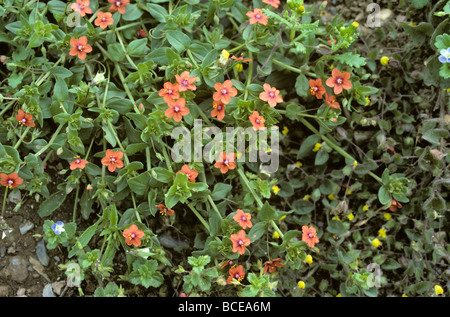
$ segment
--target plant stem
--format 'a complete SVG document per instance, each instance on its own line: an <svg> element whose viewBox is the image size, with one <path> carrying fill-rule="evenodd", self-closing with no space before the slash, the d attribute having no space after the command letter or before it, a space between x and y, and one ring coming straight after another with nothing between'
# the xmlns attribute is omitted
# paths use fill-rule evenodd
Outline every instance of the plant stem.
<svg viewBox="0 0 450 317"><path fill-rule="evenodd" d="M78 199L80 187L79 184L77 186L75 199L74 203L73 212L73 221L75 224L76 218L76 214L78 202Z"/></svg>
<svg viewBox="0 0 450 317"><path fill-rule="evenodd" d="M27 134L31 128L29 125L25 130L23 134L21 136L17 143L15 144L14 149L17 149L20 145L22 142L24 138Z"/></svg>
<svg viewBox="0 0 450 317"><path fill-rule="evenodd" d="M251 50L249 53L249 58L252 59L249 63L248 73L247 78L245 90L244 97L244 101L246 101L248 96L248 88L251 83L252 79L253 67L253 58Z"/></svg>
<svg viewBox="0 0 450 317"><path fill-rule="evenodd" d="M48 144L41 149L41 150L36 153L35 152L35 156L38 156L45 152L53 143L56 138L61 130L63 128L64 124L60 124L50 140Z"/></svg>
<svg viewBox="0 0 450 317"><path fill-rule="evenodd" d="M188 206L193 212L202 223L208 231L209 232L210 232L210 228L207 222L206 221L198 211L193 207L193 203L189 203Z"/></svg>
<svg viewBox="0 0 450 317"><path fill-rule="evenodd" d="M5 189L3 201L2 208L2 212L1 216L2 220L4 218L4 214L6 202L7 195L8 189L8 187L5 188Z"/></svg>

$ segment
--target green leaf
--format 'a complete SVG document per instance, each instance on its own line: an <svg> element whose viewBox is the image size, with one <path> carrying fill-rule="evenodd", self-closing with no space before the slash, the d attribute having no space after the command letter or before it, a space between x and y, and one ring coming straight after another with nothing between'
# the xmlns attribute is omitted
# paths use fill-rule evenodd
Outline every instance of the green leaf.
<svg viewBox="0 0 450 317"><path fill-rule="evenodd" d="M268 221L276 219L276 210L266 201L262 207L260 211L257 216L259 220L264 221Z"/></svg>
<svg viewBox="0 0 450 317"><path fill-rule="evenodd" d="M150 3L147 3L147 8L149 12L158 22L165 23L166 21L166 17L169 15L166 9L163 7L159 5Z"/></svg>
<svg viewBox="0 0 450 317"><path fill-rule="evenodd" d="M164 168L160 167L156 167L151 170L151 175L158 181L164 183L169 183L173 181L175 174L175 173L168 170Z"/></svg>
<svg viewBox="0 0 450 317"><path fill-rule="evenodd" d="M381 204L384 205L390 204L392 198L390 193L388 191L385 186L381 186L379 189L378 193L378 197Z"/></svg>
<svg viewBox="0 0 450 317"><path fill-rule="evenodd" d="M150 183L151 177L149 172L145 172L143 173L142 173L137 176L127 179L127 182L130 187L131 190L138 195L145 195L150 185Z"/></svg>
<svg viewBox="0 0 450 317"><path fill-rule="evenodd" d="M309 88L310 90L309 82L306 76L302 74L300 74L297 78L295 83L295 87L297 95L301 97L306 97L308 96Z"/></svg>
<svg viewBox="0 0 450 317"><path fill-rule="evenodd" d="M114 61L119 62L125 58L125 54L122 47L119 43L112 43L114 44L110 44L107 46L107 50L112 61Z"/></svg>
<svg viewBox="0 0 450 317"><path fill-rule="evenodd" d="M140 10L136 4L131 4L126 7L126 12L120 17L126 21L133 21L139 19L142 15L144 13Z"/></svg>
<svg viewBox="0 0 450 317"><path fill-rule="evenodd" d="M40 205L38 212L39 216L43 218L48 216L52 214L55 210L59 208L65 200L65 199L67 195L65 191L58 191L54 193Z"/></svg>
<svg viewBox="0 0 450 317"><path fill-rule="evenodd" d="M341 221L335 220L331 220L328 226L327 227L327 231L333 234L335 234L339 235L345 232L346 232L347 229L345 225Z"/></svg>
<svg viewBox="0 0 450 317"><path fill-rule="evenodd" d="M352 67L358 68L362 66L366 65L366 58L360 56L360 54L355 54L351 52L347 52L345 53L331 56L335 59L335 60L342 63Z"/></svg>
<svg viewBox="0 0 450 317"><path fill-rule="evenodd" d="M215 184L215 185L213 190L211 196L214 201L221 200L227 197L228 193L231 191L232 187L232 185L228 184L220 183Z"/></svg>
<svg viewBox="0 0 450 317"><path fill-rule="evenodd" d="M260 222L259 222L253 225L248 234L248 236L251 240L252 243L262 237L266 231L268 226L268 223L264 221Z"/></svg>
<svg viewBox="0 0 450 317"><path fill-rule="evenodd" d="M416 9L421 9L427 5L429 0L407 0L412 3L413 7Z"/></svg>
<svg viewBox="0 0 450 317"><path fill-rule="evenodd" d="M140 39L134 40L128 44L127 48L127 52L129 55L136 56L140 56L144 55L144 54L148 40L147 38L144 38Z"/></svg>
<svg viewBox="0 0 450 317"><path fill-rule="evenodd" d="M176 31L170 30L166 32L166 37L169 43L180 53L190 46L191 42L191 40L187 35L180 31Z"/></svg>
<svg viewBox="0 0 450 317"><path fill-rule="evenodd" d="M63 67L59 66L55 66L51 68L50 71L56 78L67 78L73 76L73 73L69 70Z"/></svg>

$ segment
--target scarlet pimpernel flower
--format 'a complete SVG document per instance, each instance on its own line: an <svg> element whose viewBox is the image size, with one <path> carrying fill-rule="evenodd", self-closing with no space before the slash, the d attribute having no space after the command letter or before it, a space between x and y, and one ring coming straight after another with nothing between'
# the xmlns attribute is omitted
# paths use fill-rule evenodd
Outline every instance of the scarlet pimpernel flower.
<svg viewBox="0 0 450 317"><path fill-rule="evenodd" d="M124 14L126 11L126 6L130 5L129 4L129 0L108 0L109 3L112 4L109 9L113 13L118 11L122 14Z"/></svg>
<svg viewBox="0 0 450 317"><path fill-rule="evenodd" d="M33 121L33 117L31 114L27 113L26 114L23 110L19 109L18 112L19 113L15 116L21 126L22 125L28 127L35 127L35 123Z"/></svg>
<svg viewBox="0 0 450 317"><path fill-rule="evenodd" d="M280 268L284 266L284 264L280 262L283 260L281 258L277 258L277 259L270 260L265 263L264 265L263 274L266 274L268 270L269 273L273 273L275 272L277 267Z"/></svg>
<svg viewBox="0 0 450 317"><path fill-rule="evenodd" d="M214 108L211 112L211 117L217 117L218 120L223 120L223 119L225 115L225 105L220 101L213 101L213 108Z"/></svg>
<svg viewBox="0 0 450 317"><path fill-rule="evenodd" d="M338 102L336 102L336 97L333 95L330 96L328 93L325 93L326 98L325 99L325 103L330 107L334 109L336 109L340 108L340 106Z"/></svg>
<svg viewBox="0 0 450 317"><path fill-rule="evenodd" d="M232 87L232 82L231 80L227 80L222 84L220 83L216 83L214 87L215 87L216 91L213 95L213 100L222 102L225 105L229 103L231 99L231 97L233 97L237 95L237 89Z"/></svg>
<svg viewBox="0 0 450 317"><path fill-rule="evenodd" d="M242 210L238 209L236 215L233 216L233 219L243 228L241 229L251 228L252 226L252 222L250 221L251 217L250 213L244 213Z"/></svg>
<svg viewBox="0 0 450 317"><path fill-rule="evenodd" d="M167 83L164 83L163 87L164 88L159 91L159 96L164 97L164 101L167 103L179 98L180 97L179 92L178 90L179 86L178 84L173 84L169 82L165 82Z"/></svg>
<svg viewBox="0 0 450 317"><path fill-rule="evenodd" d="M237 57L233 55L231 58L237 61L240 61L244 63L252 61L253 60L249 58L245 58L244 60L244 53L240 53L242 54L238 57Z"/></svg>
<svg viewBox="0 0 450 317"><path fill-rule="evenodd" d="M244 230L240 230L237 234L231 234L230 238L233 244L232 252L236 253L237 252L241 255L245 253L246 249L245 247L249 245L250 243L250 238L246 237L246 234Z"/></svg>
<svg viewBox="0 0 450 317"><path fill-rule="evenodd" d="M322 86L322 80L319 78L315 80L311 79L309 80L310 90L311 95L317 96L316 97L317 99L321 99L323 98L323 94L326 92L325 87Z"/></svg>
<svg viewBox="0 0 450 317"><path fill-rule="evenodd" d="M101 161L102 164L107 166L109 171L114 172L116 168L122 168L124 165L122 160L121 159L123 156L123 152L119 150L115 152L109 149L107 149L105 155L106 155Z"/></svg>
<svg viewBox="0 0 450 317"><path fill-rule="evenodd" d="M185 105L185 100L184 98L180 98L177 100L172 100L168 103L168 107L169 107L165 112L165 116L168 118L173 118L176 122L180 122L181 121L183 116L188 115L190 111L189 110Z"/></svg>
<svg viewBox="0 0 450 317"><path fill-rule="evenodd" d="M72 163L71 161L70 168L71 170L75 170L77 168L83 169L88 162L88 161L85 160L80 158L79 156L76 156L74 161Z"/></svg>
<svg viewBox="0 0 450 317"><path fill-rule="evenodd" d="M186 175L187 175L189 183L190 182L195 183L195 180L198 175L198 171L190 168L189 165L185 164L184 164L181 169L181 170L176 173L182 173Z"/></svg>
<svg viewBox="0 0 450 317"><path fill-rule="evenodd" d="M264 101L267 101L270 107L274 107L279 103L283 102L283 98L279 95L279 91L275 87L271 87L269 84L265 83L263 86L264 90L265 91L260 93L259 98Z"/></svg>
<svg viewBox="0 0 450 317"><path fill-rule="evenodd" d="M308 229L308 226L303 226L302 229L302 241L306 242L312 249L314 246L314 244L319 242L319 240L316 234L316 230L315 228L311 226Z"/></svg>
<svg viewBox="0 0 450 317"><path fill-rule="evenodd" d="M94 20L94 24L102 29L104 29L108 26L113 24L114 22L114 21L110 12L98 12L97 15L97 19Z"/></svg>
<svg viewBox="0 0 450 317"><path fill-rule="evenodd" d="M185 71L180 74L182 75L175 75L178 86L179 84L178 90L181 92L189 90L195 91L197 87L193 84L197 79L198 78L194 76L190 76L190 72L186 71Z"/></svg>
<svg viewBox="0 0 450 317"><path fill-rule="evenodd" d="M268 21L268 17L264 15L261 9L257 8L255 8L253 12L251 11L249 11L245 14L250 18L249 21L250 24L254 24L259 23L263 25L267 25Z"/></svg>
<svg viewBox="0 0 450 317"><path fill-rule="evenodd" d="M92 14L92 10L89 8L90 2L89 0L76 0L76 3L73 3L71 6L72 10L79 13L81 17L83 17L87 14Z"/></svg>
<svg viewBox="0 0 450 317"><path fill-rule="evenodd" d="M229 272L229 276L227 280L227 281L228 284L232 284L232 280L234 279L240 282L241 281L244 279L245 275L245 273L242 265L238 265L238 266L230 268Z"/></svg>
<svg viewBox="0 0 450 317"><path fill-rule="evenodd" d="M79 39L73 38L70 39L70 43L72 47L69 52L69 55L74 56L78 56L83 61L86 57L86 53L88 53L92 51L92 47L88 44L87 43L87 37L82 35Z"/></svg>
<svg viewBox="0 0 450 317"><path fill-rule="evenodd" d="M263 3L268 4L275 8L279 8L278 7L280 3L280 1L278 0L262 0Z"/></svg>
<svg viewBox="0 0 450 317"><path fill-rule="evenodd" d="M174 210L168 208L164 205L162 204L158 204L160 205L155 205L155 207L159 209L160 213L165 216L172 216L174 214Z"/></svg>
<svg viewBox="0 0 450 317"><path fill-rule="evenodd" d="M236 163L234 161L235 157L235 153L229 153L223 152L219 154L219 159L214 165L214 167L219 168L222 174L225 174L228 170L229 169L233 169L236 167Z"/></svg>
<svg viewBox="0 0 450 317"><path fill-rule="evenodd" d="M257 131L260 129L265 129L265 124L264 126L265 121L264 117L260 115L259 114L257 111L253 111L253 114L249 116L249 119L253 126L253 128L256 132Z"/></svg>
<svg viewBox="0 0 450 317"><path fill-rule="evenodd" d="M129 228L124 230L123 233L124 238L125 236L125 240L126 244L130 246L133 245L138 248L141 244L141 240L144 236L144 231L138 229L138 227L134 224L132 224Z"/></svg>
<svg viewBox="0 0 450 317"><path fill-rule="evenodd" d="M352 84L350 80L351 74L347 72L342 73L337 69L336 68L332 70L332 77L328 78L326 82L326 85L331 88L335 87L334 88L334 94L340 94L344 88L347 90L352 88Z"/></svg>
<svg viewBox="0 0 450 317"><path fill-rule="evenodd" d="M0 184L3 186L5 186L10 189L15 188L19 186L23 183L23 179L19 177L17 173L10 173L9 175L5 173L1 173L0 176Z"/></svg>

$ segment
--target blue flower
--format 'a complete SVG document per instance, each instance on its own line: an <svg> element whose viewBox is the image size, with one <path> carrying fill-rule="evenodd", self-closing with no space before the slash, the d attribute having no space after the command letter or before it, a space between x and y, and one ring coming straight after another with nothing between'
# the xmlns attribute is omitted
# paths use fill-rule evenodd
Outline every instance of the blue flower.
<svg viewBox="0 0 450 317"><path fill-rule="evenodd" d="M62 227L64 227L64 223L61 221L57 221L59 222L54 223L51 228L52 228L52 229L56 235L59 235L66 230Z"/></svg>
<svg viewBox="0 0 450 317"><path fill-rule="evenodd" d="M450 63L450 47L446 49L442 49L440 52L439 61L442 63Z"/></svg>

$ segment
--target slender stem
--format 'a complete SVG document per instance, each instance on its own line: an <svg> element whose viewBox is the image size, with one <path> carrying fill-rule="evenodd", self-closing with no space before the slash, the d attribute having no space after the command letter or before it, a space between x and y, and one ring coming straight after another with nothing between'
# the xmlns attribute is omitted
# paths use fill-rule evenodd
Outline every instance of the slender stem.
<svg viewBox="0 0 450 317"><path fill-rule="evenodd" d="M41 150L36 153L35 152L35 156L38 156L45 152L53 143L61 130L62 129L64 125L62 124L60 124L50 140L48 144L41 149Z"/></svg>
<svg viewBox="0 0 450 317"><path fill-rule="evenodd" d="M1 216L3 220L4 217L4 214L6 202L7 195L8 189L8 187L5 188L5 189L3 201L2 208L2 212Z"/></svg>
<svg viewBox="0 0 450 317"><path fill-rule="evenodd" d="M208 231L209 232L210 232L210 228L208 224L204 218L202 216L195 208L192 203L189 203L188 206L193 212L202 223Z"/></svg>
<svg viewBox="0 0 450 317"><path fill-rule="evenodd" d="M197 68L199 68L199 66L197 62L195 60L193 56L191 51L188 49L187 48L187 53L189 57Z"/></svg>
<svg viewBox="0 0 450 317"><path fill-rule="evenodd" d="M17 142L14 147L14 149L17 149L20 145L22 142L24 138L28 133L31 128L29 125L25 130L23 134L22 134L20 138Z"/></svg>
<svg viewBox="0 0 450 317"><path fill-rule="evenodd" d="M282 62L274 59L273 58L272 62L287 69L300 74L303 74L303 71L298 68L293 67Z"/></svg>
<svg viewBox="0 0 450 317"><path fill-rule="evenodd" d="M137 67L133 60L131 58L128 54L126 49L123 43L123 42L122 38L120 34L116 29L116 34L120 44L121 45L126 58L135 69L137 69Z"/></svg>
<svg viewBox="0 0 450 317"><path fill-rule="evenodd" d="M36 83L36 86L40 86L47 78L51 73L52 72L46 72L40 77ZM65 54L62 54L59 60L54 64L53 63L53 67L56 66L65 58Z"/></svg>
<svg viewBox="0 0 450 317"><path fill-rule="evenodd" d="M16 101L14 99L12 102L8 103L4 109L0 112L0 116L1 118L3 114L8 110L10 109L8 108L11 108Z"/></svg>
<svg viewBox="0 0 450 317"><path fill-rule="evenodd" d="M172 166L166 149L165 148L163 143L161 139L158 140L161 147L166 164L169 171L173 172Z"/></svg>
<svg viewBox="0 0 450 317"><path fill-rule="evenodd" d="M78 203L79 192L80 188L79 183L77 186L75 199L74 203L73 212L73 221L75 224L76 220L76 214Z"/></svg>
<svg viewBox="0 0 450 317"><path fill-rule="evenodd" d="M118 137L116 132L113 127L111 122L109 121L108 120L108 125L113 135L116 140L116 141L123 152L124 157L127 164L129 164L129 160L125 150L119 138Z"/></svg>
<svg viewBox="0 0 450 317"><path fill-rule="evenodd" d="M222 216L216 205L213 200L211 196L212 195L208 195L208 200L215 211L218 215L221 220L223 220Z"/></svg>
<svg viewBox="0 0 450 317"><path fill-rule="evenodd" d="M245 90L244 97L244 101L247 100L248 94L248 88L250 84L252 79L253 67L253 59L252 52L249 52L249 58L252 59L249 63L248 73Z"/></svg>
<svg viewBox="0 0 450 317"><path fill-rule="evenodd" d="M150 149L148 145L145 150L146 154L147 170L150 171L151 171L151 158Z"/></svg>

